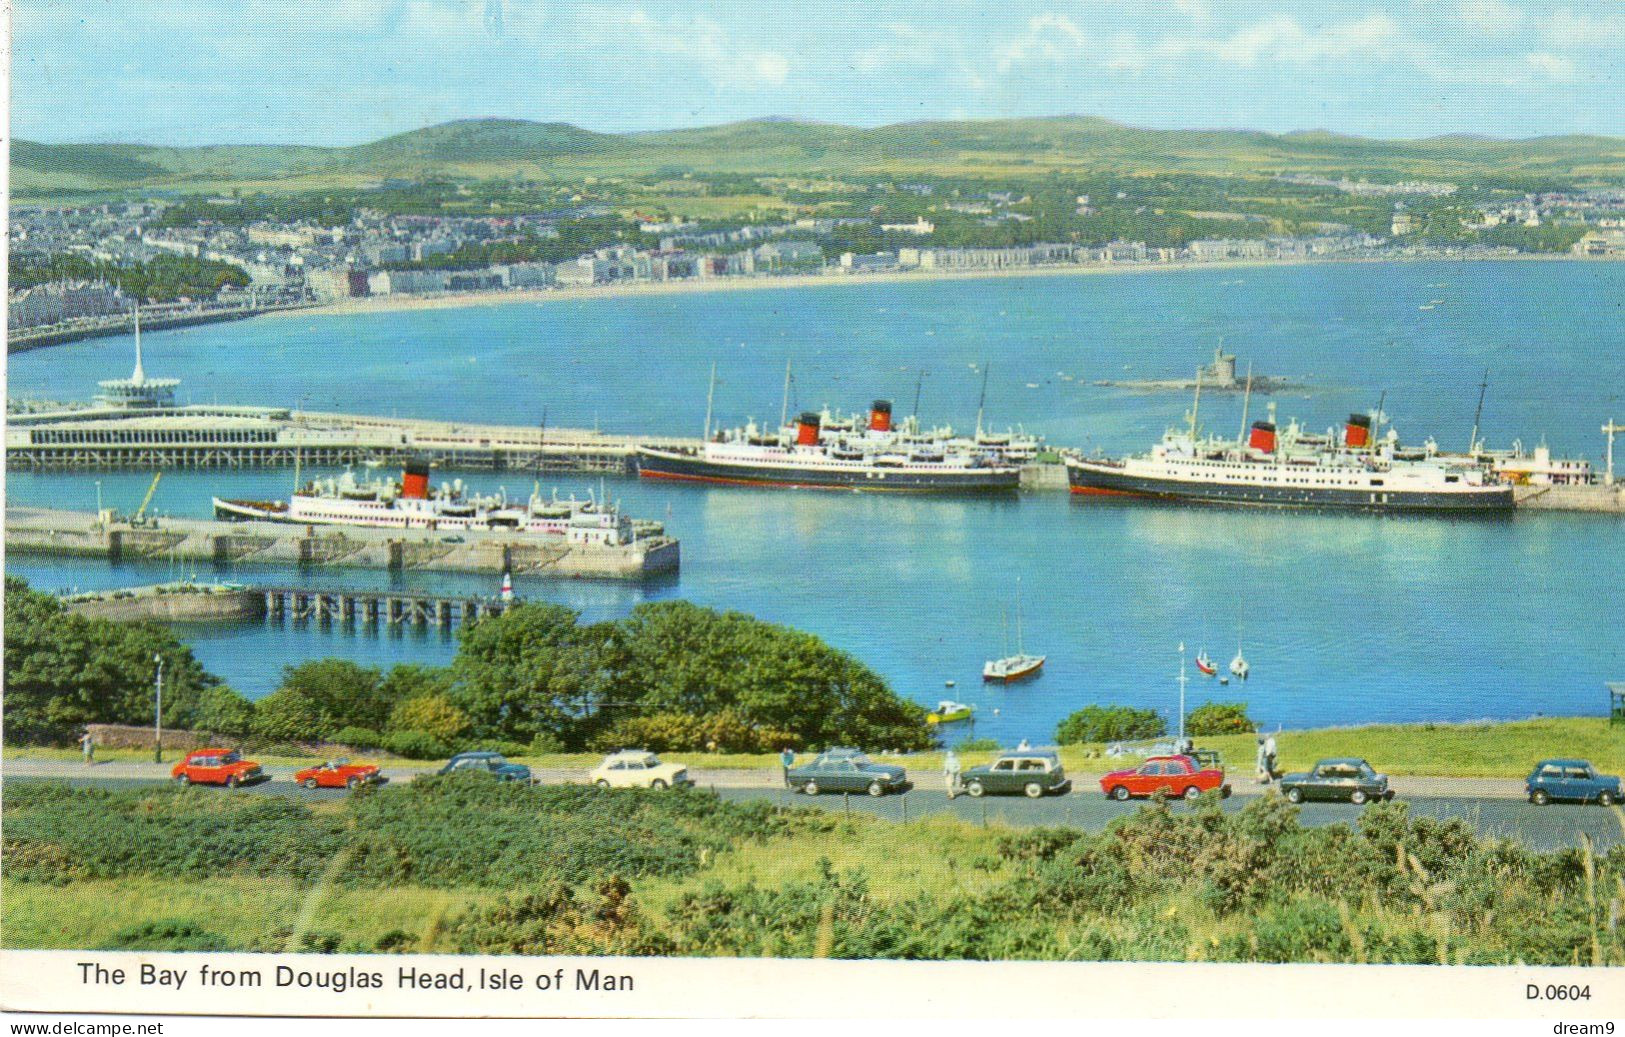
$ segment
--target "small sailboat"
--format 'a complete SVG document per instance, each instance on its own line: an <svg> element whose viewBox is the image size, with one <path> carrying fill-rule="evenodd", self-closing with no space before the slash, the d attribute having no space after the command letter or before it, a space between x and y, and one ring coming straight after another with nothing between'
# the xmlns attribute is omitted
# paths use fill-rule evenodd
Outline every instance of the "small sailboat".
<svg viewBox="0 0 1625 1037"><path fill-rule="evenodd" d="M932 712L928 713L926 720L928 724L936 725L963 721L971 718L975 708L967 704L949 700L941 700Z"/></svg>
<svg viewBox="0 0 1625 1037"><path fill-rule="evenodd" d="M1244 681L1248 678L1250 667L1243 655L1239 643L1237 655L1229 662L1229 670L1232 675Z"/></svg>
<svg viewBox="0 0 1625 1037"><path fill-rule="evenodd" d="M1204 649L1199 652L1195 658L1195 666L1203 675L1211 677L1217 674L1217 669L1216 665L1210 658Z"/></svg>
<svg viewBox="0 0 1625 1037"><path fill-rule="evenodd" d="M1017 624L1017 653L986 662L983 671L983 681L1009 683L1035 675L1043 666L1047 657L1042 655L1029 655L1025 653L1022 632L1022 618L1018 579L1016 608ZM1008 652L1008 640L1004 650ZM1009 633L1006 625L1006 639Z"/></svg>

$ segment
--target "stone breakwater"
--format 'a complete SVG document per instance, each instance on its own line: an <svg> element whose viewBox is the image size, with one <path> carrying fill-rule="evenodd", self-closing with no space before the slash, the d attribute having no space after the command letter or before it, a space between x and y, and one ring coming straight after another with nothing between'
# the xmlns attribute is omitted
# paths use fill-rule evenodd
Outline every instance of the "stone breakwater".
<svg viewBox="0 0 1625 1037"><path fill-rule="evenodd" d="M101 524L89 513L39 509L9 509L6 514L5 541L8 551L105 558L114 562L145 558L187 560L221 564L297 564L400 570L453 571L578 579L640 580L678 572L680 561L680 542L665 536L646 536L625 545L572 544L563 541L522 538L499 532L466 532L453 536L440 533L361 528L308 527L290 524L167 518L155 525Z"/></svg>

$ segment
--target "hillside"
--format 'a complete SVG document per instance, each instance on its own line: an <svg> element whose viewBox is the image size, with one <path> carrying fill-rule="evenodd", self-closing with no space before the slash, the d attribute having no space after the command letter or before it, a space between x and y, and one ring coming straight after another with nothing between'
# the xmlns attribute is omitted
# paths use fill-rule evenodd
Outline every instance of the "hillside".
<svg viewBox="0 0 1625 1037"><path fill-rule="evenodd" d="M932 174L988 177L1053 170L1128 175L1259 175L1320 173L1388 180L1414 178L1560 185L1625 181L1625 139L1581 136L1502 140L1461 135L1402 141L1357 138L1316 131L1278 135L1252 131L1138 129L1095 117L1065 116L1051 118L907 123L870 128L770 119L699 128L618 135L592 132L572 125L507 119L465 120L428 127L352 147L232 146L177 148L127 144L49 145L17 140L12 149L14 191L21 197L151 190L306 190L334 185L356 186L384 177L528 177L546 180L593 175L636 175L679 171L769 174Z"/></svg>

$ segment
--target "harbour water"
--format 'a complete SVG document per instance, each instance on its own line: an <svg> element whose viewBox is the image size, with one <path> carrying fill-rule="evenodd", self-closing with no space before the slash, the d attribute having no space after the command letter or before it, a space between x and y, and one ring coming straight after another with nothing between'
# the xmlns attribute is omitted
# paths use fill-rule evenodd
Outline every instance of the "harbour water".
<svg viewBox="0 0 1625 1037"><path fill-rule="evenodd" d="M1325 428L1387 393L1385 409L1408 441L1435 434L1448 449L1465 446L1484 368L1492 369L1482 425L1492 446L1545 435L1557 453L1601 458L1601 422L1625 412L1625 264L1531 262L1312 266L822 287L337 315L298 314L144 336L150 373L183 377L182 398L487 421L576 426L668 434L698 433L711 360L719 363L718 420L777 419L786 358L795 364L792 408L832 404L850 411L885 396L909 414L922 367L921 416L966 427L974 420L982 362L992 363L987 403L991 424L1020 424L1060 445L1140 450L1189 409L1189 398L1092 387L1096 378L1181 376L1222 344L1262 371L1316 387L1278 400L1280 415ZM1225 662L1241 644L1254 676L1224 688L1190 670L1189 701L1242 701L1271 727L1604 713L1603 681L1625 675L1625 642L1616 604L1625 581L1625 524L1616 517L1542 514L1492 521L1086 504L1048 493L1007 500L939 500L609 481L607 488L633 515L662 519L683 542L683 572L677 580L639 586L516 581L519 593L565 603L591 620L621 616L641 601L680 597L811 630L877 669L902 693L927 705L946 695L978 705L976 736L1047 741L1061 716L1092 702L1176 709L1179 643ZM275 688L281 665L330 654L376 665L449 661L456 643L438 632L375 636L270 625L186 629L203 664L252 697ZM129 367L128 339L104 339L18 355L8 362L11 395L69 399ZM167 472L153 502L160 513L206 515L210 496L285 496L291 472ZM191 573L179 564L126 565L8 556L7 571L48 589L145 583ZM249 568L200 576L313 584L495 590L480 576ZM1050 655L1042 677L1007 689L981 685L981 661L1003 652L1000 618L1021 579L1026 649ZM10 503L91 509L97 499L91 475L16 473L6 479ZM150 473L101 473L104 502L130 510L145 492ZM1228 433L1240 427L1239 398L1203 398L1203 426ZM529 479L514 473L463 476L480 488L528 494ZM563 478L559 490L585 492L588 482Z"/></svg>

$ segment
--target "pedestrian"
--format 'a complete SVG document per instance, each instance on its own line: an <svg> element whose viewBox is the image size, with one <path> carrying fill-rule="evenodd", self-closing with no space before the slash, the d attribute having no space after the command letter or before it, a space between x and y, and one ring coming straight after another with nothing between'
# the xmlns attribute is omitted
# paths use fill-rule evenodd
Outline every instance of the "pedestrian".
<svg viewBox="0 0 1625 1037"><path fill-rule="evenodd" d="M791 747L785 746L782 751L780 757L785 787L790 789L791 785L789 776L790 770L795 763L796 755Z"/></svg>
<svg viewBox="0 0 1625 1037"><path fill-rule="evenodd" d="M1266 751L1266 741L1264 735L1259 735L1257 741L1256 759L1257 783L1262 784L1269 784L1271 779L1268 757Z"/></svg>
<svg viewBox="0 0 1625 1037"><path fill-rule="evenodd" d="M85 766L90 766L94 764L94 739L91 731L87 728L79 740L82 749L83 757L83 762Z"/></svg>
<svg viewBox="0 0 1625 1037"><path fill-rule="evenodd" d="M1273 735L1267 735L1264 750L1265 751L1267 771L1272 779L1279 773L1277 769L1277 747Z"/></svg>
<svg viewBox="0 0 1625 1037"><path fill-rule="evenodd" d="M956 797L960 790L961 766L959 759L953 750L948 750L944 760L944 773L947 795L950 801Z"/></svg>

